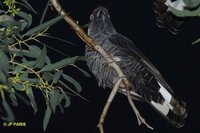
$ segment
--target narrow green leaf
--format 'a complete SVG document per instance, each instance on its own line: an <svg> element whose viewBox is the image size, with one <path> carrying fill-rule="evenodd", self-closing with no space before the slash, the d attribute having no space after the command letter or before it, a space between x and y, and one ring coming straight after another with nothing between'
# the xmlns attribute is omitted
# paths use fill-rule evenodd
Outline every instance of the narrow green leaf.
<svg viewBox="0 0 200 133"><path fill-rule="evenodd" d="M75 86L75 87L78 92L81 92L82 89L79 83L71 77L65 74L61 75L63 76L63 78Z"/></svg>
<svg viewBox="0 0 200 133"><path fill-rule="evenodd" d="M2 83L6 83L7 78L4 72L0 69L0 82Z"/></svg>
<svg viewBox="0 0 200 133"><path fill-rule="evenodd" d="M36 61L36 65L34 65L38 68L42 68L44 65L46 61L47 51L46 47L44 45L43 49L40 54Z"/></svg>
<svg viewBox="0 0 200 133"><path fill-rule="evenodd" d="M20 80L25 81L29 81L30 83L35 84L36 83L38 79L36 78L28 78L20 76Z"/></svg>
<svg viewBox="0 0 200 133"><path fill-rule="evenodd" d="M30 101L32 107L34 111L34 115L38 110L38 109L37 105L35 101L34 95L32 89L33 88L29 88L27 94L28 97Z"/></svg>
<svg viewBox="0 0 200 133"><path fill-rule="evenodd" d="M70 101L69 95L68 97L64 91L62 94L65 101L64 107L67 108L65 107L69 107L71 102Z"/></svg>
<svg viewBox="0 0 200 133"><path fill-rule="evenodd" d="M35 65L35 61L26 61L22 63L24 65L30 68L31 68Z"/></svg>
<svg viewBox="0 0 200 133"><path fill-rule="evenodd" d="M57 83L61 76L62 76L63 72L63 70L56 72L53 77L53 83Z"/></svg>
<svg viewBox="0 0 200 133"><path fill-rule="evenodd" d="M15 83L17 84L13 84L14 88L19 91L24 91L23 88L24 90L24 86L20 83Z"/></svg>
<svg viewBox="0 0 200 133"><path fill-rule="evenodd" d="M1 66L0 64L0 70L2 70L7 71L9 64L9 60L7 56L3 50L0 50L0 62Z"/></svg>
<svg viewBox="0 0 200 133"><path fill-rule="evenodd" d="M50 101L50 106L54 114L56 109L56 105L55 101L56 99L53 92L51 93L50 94L50 99L49 103Z"/></svg>
<svg viewBox="0 0 200 133"><path fill-rule="evenodd" d="M47 55L46 57L46 61L47 65L51 64L51 61L49 57Z"/></svg>
<svg viewBox="0 0 200 133"><path fill-rule="evenodd" d="M18 11L16 15L17 15L25 19L28 23L28 28L32 23L32 16L31 15L21 11Z"/></svg>
<svg viewBox="0 0 200 133"><path fill-rule="evenodd" d="M59 106L61 113L64 113L64 110L61 104L59 104Z"/></svg>
<svg viewBox="0 0 200 133"><path fill-rule="evenodd" d="M55 113L56 109L56 107L60 104L60 100L59 100L62 96L59 92L55 90L55 92L54 90L51 94L50 92L50 105L53 112Z"/></svg>
<svg viewBox="0 0 200 133"><path fill-rule="evenodd" d="M22 66L17 66L13 67L13 72L11 73L16 74L24 69Z"/></svg>
<svg viewBox="0 0 200 133"><path fill-rule="evenodd" d="M24 20L20 20L21 24L21 27L20 28L22 32L27 26L28 24L28 22ZM21 37L20 36L20 38L21 38Z"/></svg>
<svg viewBox="0 0 200 133"><path fill-rule="evenodd" d="M4 99L0 102L2 102L2 105L5 111L7 116L1 116L1 119L5 121L14 121L15 120L15 116L14 116L13 112L5 99Z"/></svg>
<svg viewBox="0 0 200 133"><path fill-rule="evenodd" d="M45 131L49 122L52 112L52 111L48 105L45 112L45 114L43 122L43 130Z"/></svg>
<svg viewBox="0 0 200 133"><path fill-rule="evenodd" d="M85 56L78 56L80 57L76 60L83 61L87 61L87 57Z"/></svg>
<svg viewBox="0 0 200 133"><path fill-rule="evenodd" d="M15 93L11 92L9 95L10 100L11 100L13 106L18 106L18 103Z"/></svg>
<svg viewBox="0 0 200 133"><path fill-rule="evenodd" d="M50 4L51 0L48 0L48 1L42 14L42 15L40 22L40 26L42 24L45 16L48 8Z"/></svg>
<svg viewBox="0 0 200 133"><path fill-rule="evenodd" d="M76 68L84 74L84 76L89 77L91 77L90 74L81 68L77 66L75 66Z"/></svg>
<svg viewBox="0 0 200 133"><path fill-rule="evenodd" d="M44 79L44 80L49 81L53 80L53 78L54 78L50 72L44 72L42 76Z"/></svg>
<svg viewBox="0 0 200 133"><path fill-rule="evenodd" d="M34 45L29 45L29 57L33 57L38 58L40 56L41 50L38 46Z"/></svg>
<svg viewBox="0 0 200 133"><path fill-rule="evenodd" d="M31 4L28 3L27 0L21 0L23 3L27 5L28 9L29 9L35 13L37 13L33 8L31 5Z"/></svg>
<svg viewBox="0 0 200 133"><path fill-rule="evenodd" d="M15 93L16 97L17 97L21 100L28 106L30 105L30 102L25 98L23 98L25 97L20 94L16 92Z"/></svg>
<svg viewBox="0 0 200 133"><path fill-rule="evenodd" d="M43 71L52 71L53 70L62 68L70 64L73 64L78 58L78 56L74 56L76 57L67 58L59 61L53 64L50 64L45 66L41 69L41 73Z"/></svg>
<svg viewBox="0 0 200 133"><path fill-rule="evenodd" d="M60 80L59 79L59 83L66 88L76 95L83 99L83 100L88 101L87 99L86 99L75 91L70 88L70 87Z"/></svg>
<svg viewBox="0 0 200 133"><path fill-rule="evenodd" d="M25 33L23 36L29 36L33 34L36 34L41 31L51 26L62 19L63 19L63 16L59 16L57 17L42 24L33 28Z"/></svg>

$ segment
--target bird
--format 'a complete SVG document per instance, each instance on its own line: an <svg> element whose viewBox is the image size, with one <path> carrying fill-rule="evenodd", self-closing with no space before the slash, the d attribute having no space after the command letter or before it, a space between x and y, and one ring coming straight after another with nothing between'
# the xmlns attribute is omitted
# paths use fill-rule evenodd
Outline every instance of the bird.
<svg viewBox="0 0 200 133"><path fill-rule="evenodd" d="M112 23L108 9L102 6L98 6L100 7L95 8L90 16L90 22L88 28L88 35L98 44L107 51L107 52L113 59L121 69L130 83L130 87L129 88L132 99L142 101L149 104L163 116L167 121L173 125L178 128L183 127L185 123L185 119L187 116L186 103L176 97L172 89L167 83L156 67L152 64L136 46L131 40L116 31ZM87 59L87 65L95 77L98 83L98 85L104 88L112 88L117 79L119 78L116 72L109 64L100 53L96 51L92 48L86 45L85 51L85 55ZM123 85L120 85L118 92L126 95L126 91Z"/></svg>

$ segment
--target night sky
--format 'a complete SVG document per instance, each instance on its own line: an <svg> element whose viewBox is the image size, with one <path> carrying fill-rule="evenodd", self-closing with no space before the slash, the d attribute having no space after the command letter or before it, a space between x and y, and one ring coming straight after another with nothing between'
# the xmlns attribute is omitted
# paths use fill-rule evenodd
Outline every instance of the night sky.
<svg viewBox="0 0 200 133"><path fill-rule="evenodd" d="M89 22L89 17L94 8L100 5L108 8L113 24L118 32L126 36L133 41L136 45L152 62L158 69L179 98L183 100L187 103L188 115L185 126L179 129L175 128L170 125L153 109L148 105L144 103L136 102L138 109L149 124L154 127L153 131L145 127L144 125L138 126L135 115L128 102L127 98L123 95L117 94L112 104L105 121L104 125L105 129L105 133L188 133L190 132L195 133L200 127L199 121L200 115L200 86L199 88L200 80L200 45L191 45L191 43L200 37L200 21L198 18L194 18L189 21L183 31L178 35L173 35L166 30L158 28L155 23L155 15L153 11L153 0L88 0L60 0L63 6L75 20L79 21L79 25L84 25ZM83 89L81 93L82 96L89 100L88 102L76 96L71 97L71 106L65 109L65 113L63 115L59 110L52 116L47 128L46 133L54 132L75 133L100 133L96 126L97 124L105 103L110 93L110 89L104 89L98 86L93 76L87 67L85 62L78 62L77 65L87 71L91 74L90 78L85 77L82 73L73 68L66 68L65 72L79 81ZM14 108L17 122L27 122L27 127L4 127L0 126L0 133L10 133L15 132L22 133L33 132L42 133L43 131L42 122L45 109L44 100L41 94L36 91L38 105L40 105L38 113L34 116L32 109L21 103L19 108ZM66 43L50 39L39 39L44 42L45 42L50 46L70 56L80 55L84 55L84 49L85 45L64 21L61 21L47 31L53 36L58 37L72 42L76 44L76 46L72 46ZM34 25L38 24L44 7L46 2L36 0L31 2L39 14L33 15ZM66 57L49 49L48 54L55 62ZM45 20L55 17L58 14L54 11L49 10Z"/></svg>

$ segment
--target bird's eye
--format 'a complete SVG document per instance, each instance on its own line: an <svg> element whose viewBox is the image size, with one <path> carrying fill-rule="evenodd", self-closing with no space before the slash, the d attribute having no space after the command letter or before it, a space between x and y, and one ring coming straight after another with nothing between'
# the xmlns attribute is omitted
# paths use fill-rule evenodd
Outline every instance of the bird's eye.
<svg viewBox="0 0 200 133"><path fill-rule="evenodd" d="M90 20L93 20L94 19L94 15L92 13L90 16Z"/></svg>

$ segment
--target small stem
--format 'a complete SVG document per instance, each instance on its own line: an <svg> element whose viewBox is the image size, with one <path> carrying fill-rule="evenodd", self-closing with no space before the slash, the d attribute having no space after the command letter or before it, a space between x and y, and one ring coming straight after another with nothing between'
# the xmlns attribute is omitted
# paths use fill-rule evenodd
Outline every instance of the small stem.
<svg viewBox="0 0 200 133"><path fill-rule="evenodd" d="M112 102L116 94L123 79L124 78L119 78L114 85L114 86L105 105L102 113L98 124L97 127L99 128L100 132L100 133L104 133L104 131L103 124L106 116L109 109L110 105Z"/></svg>
<svg viewBox="0 0 200 133"><path fill-rule="evenodd" d="M26 66L16 62L10 61L9 62L11 63L22 67L32 72L33 73L39 78L43 85L45 85L45 83L40 75L32 69Z"/></svg>

